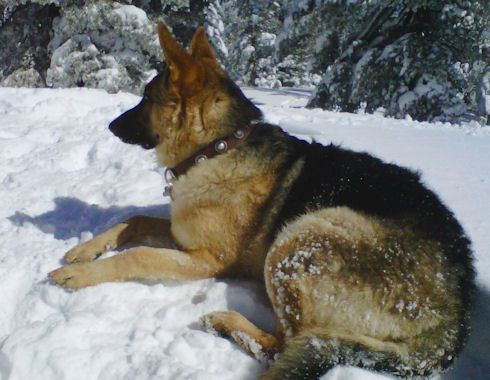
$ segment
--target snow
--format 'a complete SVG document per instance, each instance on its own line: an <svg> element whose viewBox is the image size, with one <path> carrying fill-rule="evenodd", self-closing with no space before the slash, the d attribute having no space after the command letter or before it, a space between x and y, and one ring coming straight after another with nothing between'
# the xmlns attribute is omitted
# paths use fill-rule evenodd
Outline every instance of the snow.
<svg viewBox="0 0 490 380"><path fill-rule="evenodd" d="M1 380L46 379L256 379L265 367L228 341L203 331L197 322L202 315L217 310L236 310L267 331L273 331L273 315L260 285L240 280L206 280L183 282L145 283L141 282L107 283L72 293L47 281L47 273L61 265L63 254L72 247L133 214L168 215L168 199L161 196L164 183L153 153L122 143L108 131L107 126L112 119L139 101L136 96L124 93L108 94L102 90L74 89L22 89L0 88L0 237L2 244L0 250L0 374ZM478 275L478 292L472 338L456 366L441 379L484 379L489 377L490 247L490 128L471 124L460 125L434 124L384 118L379 115L352 114L303 109L310 92L299 90L244 90L259 105L269 121L282 125L287 131L304 139L338 143L357 150L368 151L388 161L420 170L425 183L436 191L457 216L473 241ZM382 379L386 377L353 368L338 367L323 378L329 380L352 379Z"/></svg>
<svg viewBox="0 0 490 380"><path fill-rule="evenodd" d="M128 21L135 24L138 27L142 27L148 24L148 19L145 11L135 6L131 5L123 5L114 11L121 19L123 23L128 23Z"/></svg>

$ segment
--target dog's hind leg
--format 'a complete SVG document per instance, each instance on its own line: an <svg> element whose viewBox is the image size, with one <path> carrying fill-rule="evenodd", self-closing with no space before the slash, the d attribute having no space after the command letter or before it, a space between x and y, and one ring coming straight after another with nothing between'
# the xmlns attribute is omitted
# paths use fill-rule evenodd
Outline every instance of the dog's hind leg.
<svg viewBox="0 0 490 380"><path fill-rule="evenodd" d="M405 372L403 364L398 354L392 352L378 351L357 342L324 336L321 332L312 330L286 340L285 349L271 365L269 369L261 376L259 380L309 380L318 379L331 369L337 365L348 365L404 377L413 375L410 371Z"/></svg>
<svg viewBox="0 0 490 380"><path fill-rule="evenodd" d="M265 265L265 283L279 325L285 336L284 352L262 379L315 379L337 364L353 365L401 376L425 376L447 366L457 350L461 326L461 302L458 294L456 272L447 263L438 243L406 225L365 215L345 207L337 207L310 212L288 223L279 234L268 252Z"/></svg>
<svg viewBox="0 0 490 380"><path fill-rule="evenodd" d="M202 316L201 321L202 325L208 330L232 341L233 341L253 357L260 361L266 361L273 358L275 354L280 351L281 343L276 337L263 331L254 325L239 313L231 311L218 311Z"/></svg>
<svg viewBox="0 0 490 380"><path fill-rule="evenodd" d="M134 243L141 242L147 238L156 237L160 238L165 237L168 241L172 240L170 232L170 220L160 218L144 216L134 216L123 222L98 235L92 239L73 248L65 254L65 260L71 263L92 261L103 253L129 243Z"/></svg>

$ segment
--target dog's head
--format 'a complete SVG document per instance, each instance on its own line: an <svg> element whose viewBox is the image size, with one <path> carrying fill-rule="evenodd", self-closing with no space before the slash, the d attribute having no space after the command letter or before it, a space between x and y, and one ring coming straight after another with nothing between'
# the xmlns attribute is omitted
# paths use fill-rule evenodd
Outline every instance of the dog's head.
<svg viewBox="0 0 490 380"><path fill-rule="evenodd" d="M245 127L253 120L261 118L261 112L243 94L237 85L233 83L218 63L203 28L197 29L190 45L189 51L185 51L173 38L164 23L158 23L158 34L167 65L166 69L151 80L145 89L143 98L137 106L112 121L109 127L113 133L127 143L138 144L147 149L156 148L162 165L173 166L208 144L217 138L230 134L237 129Z"/></svg>

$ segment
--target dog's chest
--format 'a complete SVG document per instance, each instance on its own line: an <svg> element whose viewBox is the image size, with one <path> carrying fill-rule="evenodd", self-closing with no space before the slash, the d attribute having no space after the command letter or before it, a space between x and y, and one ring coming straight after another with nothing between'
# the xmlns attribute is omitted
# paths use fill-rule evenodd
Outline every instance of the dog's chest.
<svg viewBox="0 0 490 380"><path fill-rule="evenodd" d="M237 168L236 160L218 159L198 165L176 181L172 190L173 198L171 205L172 227L172 234L180 246L187 250L206 249L229 260L229 256L238 257L243 247L248 245L248 240L253 236L250 232L254 230L259 223L260 211L275 185L276 179L270 170L258 170L254 164L247 161Z"/></svg>

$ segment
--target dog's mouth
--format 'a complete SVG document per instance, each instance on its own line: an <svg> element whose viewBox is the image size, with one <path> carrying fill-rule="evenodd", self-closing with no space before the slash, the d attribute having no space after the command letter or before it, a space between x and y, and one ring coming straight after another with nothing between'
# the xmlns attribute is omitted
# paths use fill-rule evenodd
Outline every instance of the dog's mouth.
<svg viewBox="0 0 490 380"><path fill-rule="evenodd" d="M159 136L156 134L152 134L152 135L143 132L140 126L136 125L129 131L122 130L112 123L108 126L112 133L125 143L138 145L148 150L154 148L158 145L159 140Z"/></svg>
<svg viewBox="0 0 490 380"><path fill-rule="evenodd" d="M158 145L156 144L144 143L140 145L143 147L143 148L148 150L151 149L155 148Z"/></svg>

